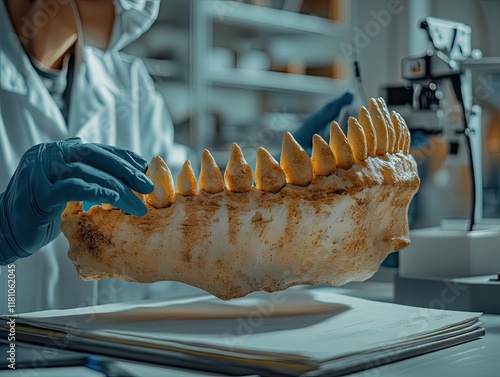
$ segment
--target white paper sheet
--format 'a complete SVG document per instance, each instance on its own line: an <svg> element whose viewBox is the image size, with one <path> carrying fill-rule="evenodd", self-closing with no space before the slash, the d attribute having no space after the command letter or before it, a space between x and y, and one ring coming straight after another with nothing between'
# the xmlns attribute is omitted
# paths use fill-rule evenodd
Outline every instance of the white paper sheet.
<svg viewBox="0 0 500 377"><path fill-rule="evenodd" d="M204 349L210 352L228 355L257 355L269 359L308 361L314 364L358 354L400 347L410 344L425 343L430 336L447 336L448 331L479 327L477 319L481 313L460 312L426 309L371 301L335 294L327 289L306 289L300 288L285 291L275 295L262 293L230 301L222 301L210 296L199 296L184 300L169 301L150 300L132 304L115 304L60 311L48 311L20 315L19 321L47 328L76 333L78 336L95 337L108 340L149 342L157 346L163 344L174 345L187 350Z"/></svg>

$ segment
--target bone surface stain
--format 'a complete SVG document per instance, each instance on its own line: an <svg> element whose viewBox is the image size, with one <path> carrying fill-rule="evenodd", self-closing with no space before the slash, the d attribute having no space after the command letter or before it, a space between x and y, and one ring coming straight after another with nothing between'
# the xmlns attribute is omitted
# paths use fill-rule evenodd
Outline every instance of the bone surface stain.
<svg viewBox="0 0 500 377"><path fill-rule="evenodd" d="M110 239L104 234L100 231L98 226L94 224L92 220L86 216L84 218L83 215L81 219L78 223L78 229L76 233L76 239L83 244L87 245L87 250L92 256L98 260L102 258L102 254L101 251L104 251L108 247L114 246Z"/></svg>
<svg viewBox="0 0 500 377"><path fill-rule="evenodd" d="M164 280L180 281L203 289L223 299L240 297L254 291L263 290L272 292L302 283L340 285L352 280L364 280L370 276L389 252L405 246L409 240L407 218L408 206L419 185L415 161L406 153L389 153L379 157L370 157L348 169L340 169L328 175L314 177L313 182L305 187L287 184L272 193L252 188L246 193L235 193L226 188L216 193L199 192L192 196L176 195L172 205L162 209L148 208L148 213L142 218L127 215L118 210L96 209L87 214L83 213L79 205L69 204L63 216L62 230L70 242L70 257L83 280L113 277L131 281L148 282ZM273 165L274 171L283 173L278 166Z"/></svg>

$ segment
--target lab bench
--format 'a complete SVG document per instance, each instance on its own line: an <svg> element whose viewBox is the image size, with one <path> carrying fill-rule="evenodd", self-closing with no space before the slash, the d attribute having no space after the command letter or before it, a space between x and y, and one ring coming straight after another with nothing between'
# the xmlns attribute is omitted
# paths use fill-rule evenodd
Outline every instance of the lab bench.
<svg viewBox="0 0 500 377"><path fill-rule="evenodd" d="M479 339L415 357L352 374L349 376L419 376L428 375L451 376L498 376L500 372L500 315L484 314L480 317L484 324L486 335ZM43 368L28 370L19 369L15 371L0 370L0 375L7 377L36 375L37 377L78 376L87 377L118 376L122 377L133 376L167 377L172 376L180 377L197 376L224 376L220 373L183 370L177 368L137 363L114 358L104 358L98 355L89 355L64 351L66 359L62 358L59 367ZM350 283L335 289L336 293L344 294L361 298L389 302L393 301L394 289L390 269L382 269L382 273L377 274L374 279L360 283ZM29 345L24 351L35 355L41 352L48 352L40 347ZM77 364L77 366L63 366L66 365ZM92 366L93 370L83 365Z"/></svg>

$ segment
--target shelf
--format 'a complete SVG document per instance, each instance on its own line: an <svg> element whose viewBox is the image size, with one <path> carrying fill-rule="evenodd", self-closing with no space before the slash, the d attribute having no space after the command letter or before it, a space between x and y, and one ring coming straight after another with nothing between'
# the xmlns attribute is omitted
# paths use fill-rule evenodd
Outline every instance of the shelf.
<svg viewBox="0 0 500 377"><path fill-rule="evenodd" d="M468 68L475 72L480 73L492 73L496 74L500 73L500 57L486 57L479 59L469 59L465 60L462 64L463 67Z"/></svg>
<svg viewBox="0 0 500 377"><path fill-rule="evenodd" d="M224 2L217 1L213 2L207 2L204 8L205 12L212 18L214 22L224 24L230 24L280 34L314 34L332 37L343 37L346 29L342 22L335 22L324 18L277 9L264 7L232 1Z"/></svg>
<svg viewBox="0 0 500 377"><path fill-rule="evenodd" d="M219 68L208 71L208 82L214 86L280 92L292 92L336 96L341 94L351 87L350 80L342 80L320 77L285 73L266 71L235 69L237 68Z"/></svg>

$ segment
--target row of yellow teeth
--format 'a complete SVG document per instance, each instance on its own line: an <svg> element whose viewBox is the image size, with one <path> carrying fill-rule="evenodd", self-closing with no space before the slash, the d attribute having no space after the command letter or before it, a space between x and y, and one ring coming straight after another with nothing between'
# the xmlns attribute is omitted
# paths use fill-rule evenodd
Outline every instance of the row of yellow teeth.
<svg viewBox="0 0 500 377"><path fill-rule="evenodd" d="M360 163L369 157L374 157L396 152L409 153L410 141L410 133L403 118L396 112L389 113L385 102L381 98L370 100L368 108L361 107L358 118L350 117L348 121L348 130L346 138L337 122L332 122L330 128L330 144L318 135L314 135L311 158L288 131L284 134L280 164L262 147L258 149L254 179L256 188L261 191L277 193L287 184L307 186L312 182L314 176L327 176L339 169L348 169L356 163ZM199 182L200 191L213 194L224 191L225 186L229 191L238 193L249 192L252 188L252 173L239 146L233 142L223 180L222 175L213 157L207 149L202 154ZM174 202L175 196L174 180L168 167L160 157L154 157L146 173L155 185L154 191L145 197L147 203L156 208L166 208ZM190 161L186 161L177 177L177 194L185 196L194 196L197 192L197 182Z"/></svg>

